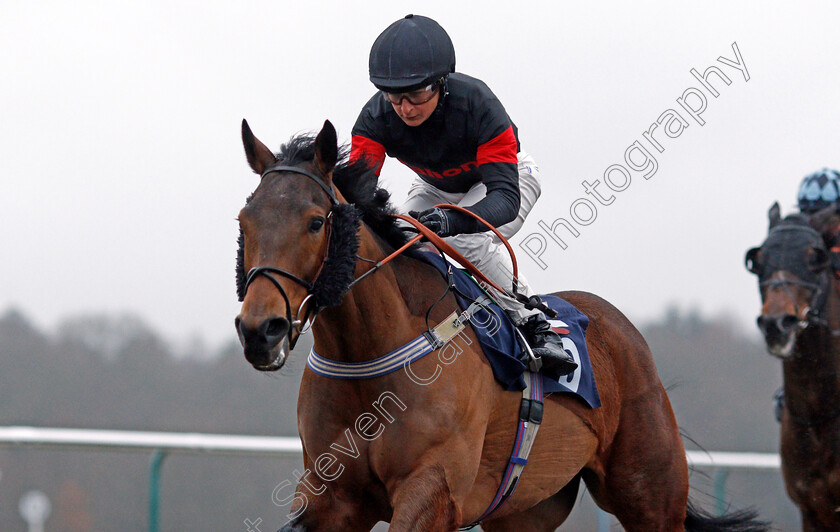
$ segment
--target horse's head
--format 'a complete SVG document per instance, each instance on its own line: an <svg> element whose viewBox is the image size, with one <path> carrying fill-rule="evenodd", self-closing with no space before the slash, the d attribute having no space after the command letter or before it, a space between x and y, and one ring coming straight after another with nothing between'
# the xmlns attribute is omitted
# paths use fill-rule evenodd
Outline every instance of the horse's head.
<svg viewBox="0 0 840 532"><path fill-rule="evenodd" d="M794 355L797 338L802 331L810 326L825 326L826 322L821 316L827 300L830 283L829 273L830 257L825 243L833 240L833 228L837 227L840 219L832 207L808 217L797 213L781 219L778 202L769 211L769 234L761 246L748 251L745 258L745 264L748 270L758 276L763 307L757 322L771 354L784 359Z"/></svg>
<svg viewBox="0 0 840 532"><path fill-rule="evenodd" d="M336 132L328 120L314 141L308 137L297 137L284 147L278 159L254 134L243 119L242 136L248 162L253 171L261 176L261 181L239 214L240 234L237 267L237 291L243 305L234 323L247 360L259 371L272 371L281 368L299 336L321 308L338 304L352 281L358 241L359 217L354 207L340 201L331 182L338 155Z"/></svg>

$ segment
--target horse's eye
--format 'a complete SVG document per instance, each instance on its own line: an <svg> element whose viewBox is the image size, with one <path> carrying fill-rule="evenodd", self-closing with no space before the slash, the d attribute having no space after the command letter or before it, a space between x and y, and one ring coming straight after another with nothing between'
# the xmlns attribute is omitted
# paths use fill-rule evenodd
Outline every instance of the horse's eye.
<svg viewBox="0 0 840 532"><path fill-rule="evenodd" d="M323 226L324 222L324 218L319 216L319 217L314 218L309 222L308 230L313 233L320 231Z"/></svg>
<svg viewBox="0 0 840 532"><path fill-rule="evenodd" d="M827 268L831 261L829 254L824 249L813 247L810 251L808 255L809 266L812 271L818 272Z"/></svg>

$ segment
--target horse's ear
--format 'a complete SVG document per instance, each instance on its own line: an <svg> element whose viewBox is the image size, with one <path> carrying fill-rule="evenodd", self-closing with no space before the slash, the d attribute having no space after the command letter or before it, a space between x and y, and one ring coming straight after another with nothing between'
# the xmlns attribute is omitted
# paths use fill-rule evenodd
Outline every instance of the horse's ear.
<svg viewBox="0 0 840 532"><path fill-rule="evenodd" d="M781 217L780 208L778 202L775 202L771 207L768 212L769 224L769 228L771 229L777 224L781 221Z"/></svg>
<svg viewBox="0 0 840 532"><path fill-rule="evenodd" d="M317 136L315 142L315 165L319 172L327 179L331 179L331 173L336 165L338 154L337 134L335 129L328 119L326 120L322 129Z"/></svg>
<svg viewBox="0 0 840 532"><path fill-rule="evenodd" d="M242 138L245 151L248 162L253 171L260 175L267 169L277 161L274 154L260 141L253 134L246 120L242 120Z"/></svg>

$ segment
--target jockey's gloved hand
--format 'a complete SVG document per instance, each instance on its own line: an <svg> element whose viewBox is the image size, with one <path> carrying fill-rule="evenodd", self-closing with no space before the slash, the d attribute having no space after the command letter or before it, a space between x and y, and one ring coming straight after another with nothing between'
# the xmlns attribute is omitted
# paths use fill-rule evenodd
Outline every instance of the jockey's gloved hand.
<svg viewBox="0 0 840 532"><path fill-rule="evenodd" d="M458 234L455 230L453 219L450 212L441 208L438 207L426 210L421 212L415 211L411 211L409 214L438 235L442 237L446 237Z"/></svg>
<svg viewBox="0 0 840 532"><path fill-rule="evenodd" d="M411 211L408 213L434 232L439 236L445 237L468 233L476 233L487 229L482 226L480 228L478 222L473 218L467 214L457 211L437 207L420 212L416 211Z"/></svg>

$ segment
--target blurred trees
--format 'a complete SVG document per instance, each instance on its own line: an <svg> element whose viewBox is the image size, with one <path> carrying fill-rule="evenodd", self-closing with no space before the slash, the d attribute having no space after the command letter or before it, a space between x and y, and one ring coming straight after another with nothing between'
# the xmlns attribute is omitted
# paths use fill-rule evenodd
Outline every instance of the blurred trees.
<svg viewBox="0 0 840 532"><path fill-rule="evenodd" d="M85 315L66 319L53 335L37 330L22 313L10 309L0 316L0 425L12 425L296 436L296 395L309 344L303 341L280 374L261 374L249 367L235 341L208 354L199 337L193 344L174 348L136 316ZM779 363L766 354L756 332L737 330L725 316L710 319L669 308L660 321L642 326L690 449L777 452L778 426L773 418L771 396L782 380ZM19 497L30 488L46 491L55 508L45 530L71 532L146 529L147 455L140 453L99 453L18 448L0 451L0 531L25 530L16 508ZM286 510L270 503L273 486L291 477L300 460L173 454L165 460L162 479L161 520L163 530L246 531L244 520L263 519L262 531L275 530L282 522ZM753 504L784 529L798 527L798 518L781 490L780 474L765 473L729 481L730 498L735 506ZM696 473L691 479L699 502L709 510L714 509L708 477ZM573 513L565 530L592 530L594 517L585 505Z"/></svg>

